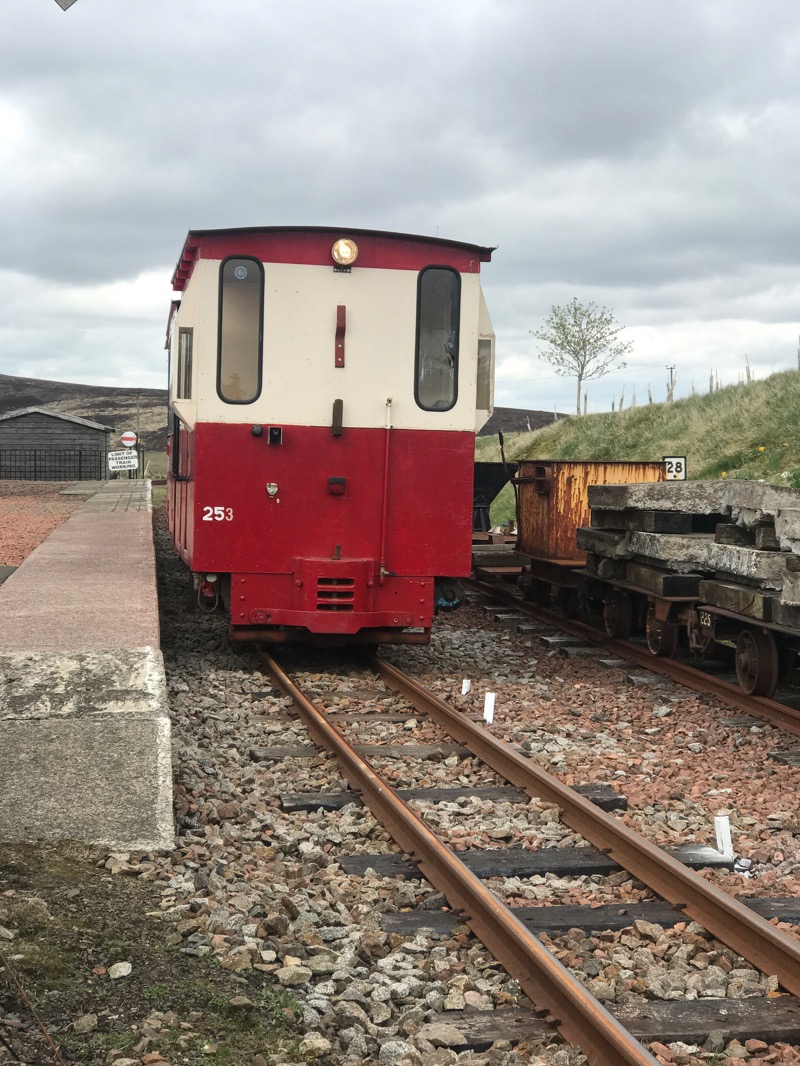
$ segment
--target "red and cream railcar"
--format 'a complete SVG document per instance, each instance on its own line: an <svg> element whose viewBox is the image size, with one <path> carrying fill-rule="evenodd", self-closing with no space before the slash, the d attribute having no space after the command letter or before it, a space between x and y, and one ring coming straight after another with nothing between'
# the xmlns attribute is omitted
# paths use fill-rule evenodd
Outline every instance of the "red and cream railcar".
<svg viewBox="0 0 800 1066"><path fill-rule="evenodd" d="M480 286L480 264L490 260L492 249L447 240L374 231L300 227L190 231L172 281L176 292L167 339L170 352L169 526L175 547L192 572L200 599L226 605L233 639L280 642L305 638L325 643L423 643L428 641L435 607L455 603L454 579L470 573L474 439L492 410L494 337Z"/></svg>

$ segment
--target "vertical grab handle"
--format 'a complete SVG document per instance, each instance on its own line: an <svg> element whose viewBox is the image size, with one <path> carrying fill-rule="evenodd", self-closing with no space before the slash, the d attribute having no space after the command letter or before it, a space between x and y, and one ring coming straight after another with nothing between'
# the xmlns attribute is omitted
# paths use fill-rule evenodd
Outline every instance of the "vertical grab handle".
<svg viewBox="0 0 800 1066"><path fill-rule="evenodd" d="M335 367L340 368L345 367L345 341L346 319L346 305L337 305L335 341Z"/></svg>

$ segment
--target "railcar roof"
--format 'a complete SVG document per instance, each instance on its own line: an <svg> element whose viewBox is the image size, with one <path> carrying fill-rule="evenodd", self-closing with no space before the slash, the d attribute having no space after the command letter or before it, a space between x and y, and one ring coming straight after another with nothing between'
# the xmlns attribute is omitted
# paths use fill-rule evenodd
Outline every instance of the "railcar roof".
<svg viewBox="0 0 800 1066"><path fill-rule="evenodd" d="M192 270L197 257L197 246L203 239L243 235L316 234L333 236L369 236L387 240L424 243L473 253L483 261L489 261L496 246L485 246L438 237L362 228L333 227L329 226L256 226L207 229L189 229L184 245L173 275L173 284L179 279L185 282Z"/></svg>

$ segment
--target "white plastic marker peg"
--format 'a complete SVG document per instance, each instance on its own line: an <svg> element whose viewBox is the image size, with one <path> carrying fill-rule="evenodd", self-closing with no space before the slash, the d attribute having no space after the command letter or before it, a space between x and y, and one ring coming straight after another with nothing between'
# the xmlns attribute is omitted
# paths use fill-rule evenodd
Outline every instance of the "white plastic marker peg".
<svg viewBox="0 0 800 1066"><path fill-rule="evenodd" d="M733 856L732 840L731 835L729 817L725 815L719 815L714 817L714 821L716 834L717 850L724 856L729 858Z"/></svg>
<svg viewBox="0 0 800 1066"><path fill-rule="evenodd" d="M462 684L461 694L464 695L468 694L471 688L471 679L463 679Z"/></svg>
<svg viewBox="0 0 800 1066"><path fill-rule="evenodd" d="M485 696L483 717L487 724L493 724L495 702L495 693L487 692Z"/></svg>

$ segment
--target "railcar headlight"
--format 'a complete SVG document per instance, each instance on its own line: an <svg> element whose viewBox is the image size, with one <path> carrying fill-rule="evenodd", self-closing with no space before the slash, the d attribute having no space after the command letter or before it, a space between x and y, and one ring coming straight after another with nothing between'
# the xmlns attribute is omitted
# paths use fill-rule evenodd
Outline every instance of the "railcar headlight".
<svg viewBox="0 0 800 1066"><path fill-rule="evenodd" d="M341 266L352 266L355 262L358 256L359 252L356 242L348 238L343 238L336 241L332 246L331 253L333 259L335 263Z"/></svg>

